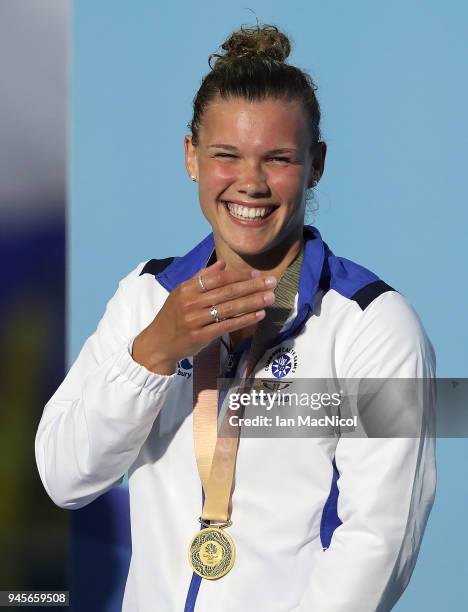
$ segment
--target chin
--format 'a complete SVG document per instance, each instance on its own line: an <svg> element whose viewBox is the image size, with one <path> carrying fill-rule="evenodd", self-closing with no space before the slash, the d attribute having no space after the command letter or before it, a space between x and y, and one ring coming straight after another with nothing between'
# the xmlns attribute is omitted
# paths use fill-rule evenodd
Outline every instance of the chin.
<svg viewBox="0 0 468 612"><path fill-rule="evenodd" d="M243 242L239 243L236 243L231 240L227 240L226 243L230 250L243 257L253 257L257 255L261 255L268 251L272 247L273 241L270 240L266 241L261 241L259 240L248 243Z"/></svg>

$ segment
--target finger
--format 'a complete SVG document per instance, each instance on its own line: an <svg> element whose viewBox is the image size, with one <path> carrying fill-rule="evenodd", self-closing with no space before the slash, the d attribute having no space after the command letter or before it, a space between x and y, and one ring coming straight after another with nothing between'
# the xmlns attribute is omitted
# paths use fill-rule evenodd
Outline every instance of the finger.
<svg viewBox="0 0 468 612"><path fill-rule="evenodd" d="M275 294L271 291L265 291L252 296L248 296L220 304L216 303L215 306L218 318L222 321L229 318L236 317L249 313L259 311L273 304L275 300ZM196 328L201 328L214 322L211 313L212 304L191 314L190 319L191 325Z"/></svg>
<svg viewBox="0 0 468 612"><path fill-rule="evenodd" d="M258 311L244 314L237 317L224 320L225 321L215 322L200 329L198 333L198 338L199 342L205 345L212 341L214 339L223 335L255 324L264 318L266 313L264 309Z"/></svg>
<svg viewBox="0 0 468 612"><path fill-rule="evenodd" d="M256 271L250 270L245 270L241 271L237 270L215 270L202 274L203 280L203 284L206 288L206 292L216 288L240 281L250 280L256 275ZM199 278L200 274L196 274L192 279L194 288L200 287Z"/></svg>
<svg viewBox="0 0 468 612"><path fill-rule="evenodd" d="M209 266L203 268L199 270L200 271L196 274L206 273L210 273L213 271L221 270L225 267L226 263L224 260L220 259L215 262Z"/></svg>
<svg viewBox="0 0 468 612"><path fill-rule="evenodd" d="M265 291L274 289L277 284L277 279L273 276L252 278L245 281L240 281L236 282L203 292L197 300L197 304L202 308L215 304L223 304L243 297L265 292Z"/></svg>
<svg viewBox="0 0 468 612"><path fill-rule="evenodd" d="M224 260L218 260L209 266L202 268L190 279L184 283L183 283L186 287L186 289L199 293L203 293L207 291L206 284L206 280L213 271L218 271L223 270L226 264Z"/></svg>
<svg viewBox="0 0 468 612"><path fill-rule="evenodd" d="M209 266L200 269L192 278L187 281L187 285L192 289L202 293L207 291L206 284L206 280L213 272L220 271L224 269L226 264L224 260L218 260Z"/></svg>

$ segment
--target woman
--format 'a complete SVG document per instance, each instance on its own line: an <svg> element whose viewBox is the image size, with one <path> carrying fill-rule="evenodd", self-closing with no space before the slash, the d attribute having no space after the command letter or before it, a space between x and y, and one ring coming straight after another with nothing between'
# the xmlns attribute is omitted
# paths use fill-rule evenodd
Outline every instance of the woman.
<svg viewBox="0 0 468 612"><path fill-rule="evenodd" d="M434 443L422 423L420 437L351 437L249 438L233 424L225 438L213 436L219 404L214 386L217 376L262 382L265 377L292 382L296 379L433 378L435 354L416 314L401 295L364 267L333 255L315 227L304 226L305 198L323 174L327 146L320 139L320 112L311 78L285 61L291 49L287 37L273 26L242 28L229 37L195 97L191 134L185 138L186 169L198 184L201 208L213 232L184 256L144 262L122 280L94 334L88 339L64 381L46 406L36 437L36 459L43 483L53 502L66 509L82 508L129 475L132 540L132 557L123 604L124 611L181 610L332 612L390 610L408 584L415 562L435 491Z"/></svg>

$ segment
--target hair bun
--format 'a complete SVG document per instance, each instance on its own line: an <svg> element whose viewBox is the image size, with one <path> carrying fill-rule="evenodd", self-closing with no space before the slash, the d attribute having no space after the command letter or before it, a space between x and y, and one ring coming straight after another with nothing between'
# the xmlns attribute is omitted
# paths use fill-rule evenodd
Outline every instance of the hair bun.
<svg viewBox="0 0 468 612"><path fill-rule="evenodd" d="M215 54L210 55L210 67L212 57L217 57L216 64L220 63L222 64L234 58L249 57L253 57L257 56L274 60L280 62L284 62L289 55L291 50L291 46L288 37L280 31L276 26L270 25L258 25L254 27L242 27L231 34L221 47L225 52L223 55Z"/></svg>

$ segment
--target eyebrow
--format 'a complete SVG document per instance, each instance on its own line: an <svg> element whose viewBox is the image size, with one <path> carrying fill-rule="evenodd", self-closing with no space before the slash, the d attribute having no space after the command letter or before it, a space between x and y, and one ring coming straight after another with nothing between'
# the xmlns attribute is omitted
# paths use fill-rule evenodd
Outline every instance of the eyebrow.
<svg viewBox="0 0 468 612"><path fill-rule="evenodd" d="M265 153L268 155L286 153L291 153L296 154L298 153L297 149L292 148L288 148L282 147L283 148L278 148L270 150ZM211 144L206 148L223 148L234 151L239 150L235 146L227 144L221 143Z"/></svg>

